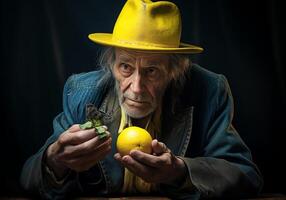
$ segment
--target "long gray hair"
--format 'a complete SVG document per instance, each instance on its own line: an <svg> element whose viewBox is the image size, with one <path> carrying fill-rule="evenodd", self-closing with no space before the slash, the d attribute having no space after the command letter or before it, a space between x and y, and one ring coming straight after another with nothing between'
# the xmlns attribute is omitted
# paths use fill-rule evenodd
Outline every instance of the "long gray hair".
<svg viewBox="0 0 286 200"><path fill-rule="evenodd" d="M185 73L191 66L191 61L188 55L183 54L171 53L172 54L168 54L170 58L170 63L168 67L168 72L170 83L176 90L180 90L183 85L184 85L185 79ZM108 85L115 82L112 72L116 57L115 56L115 48L113 47L106 47L102 49L102 50L99 57L98 63L101 67L103 71L104 72L102 77L100 80L101 84L105 85L107 84Z"/></svg>

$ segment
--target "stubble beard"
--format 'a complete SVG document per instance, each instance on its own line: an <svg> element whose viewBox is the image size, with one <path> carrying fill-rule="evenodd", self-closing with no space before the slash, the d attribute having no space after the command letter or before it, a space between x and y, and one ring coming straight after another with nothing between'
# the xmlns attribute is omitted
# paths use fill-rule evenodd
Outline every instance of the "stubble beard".
<svg viewBox="0 0 286 200"><path fill-rule="evenodd" d="M124 103L125 99L125 96L129 97L132 96L132 98L141 99L139 100L145 101L146 97L135 96L134 94L125 94L125 95L121 92L119 88L119 85L116 81L116 87L115 87L119 102L119 103L121 107L128 116L135 119L140 119L146 117L155 111L157 107L157 103L153 102L149 99L148 98L148 102L150 102L150 106L149 109L139 110L140 109L134 110L132 110L127 107L129 106Z"/></svg>

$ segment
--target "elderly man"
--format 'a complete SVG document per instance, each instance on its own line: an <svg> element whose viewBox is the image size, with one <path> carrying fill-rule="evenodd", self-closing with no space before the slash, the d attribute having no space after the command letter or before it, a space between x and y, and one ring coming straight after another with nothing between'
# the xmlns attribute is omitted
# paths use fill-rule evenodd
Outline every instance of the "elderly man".
<svg viewBox="0 0 286 200"><path fill-rule="evenodd" d="M162 195L178 199L196 199L202 197L238 197L258 194L263 183L258 170L252 161L250 152L232 125L233 109L233 102L228 83L224 76L216 74L191 63L188 55L201 52L202 48L180 42L181 22L179 11L175 4L165 1L153 2L149 0L128 0L122 10L117 20L112 34L96 33L88 35L91 40L108 47L103 51L100 61L102 68L96 71L71 76L65 84L63 98L63 111L54 120L54 133L38 153L31 157L24 165L21 178L21 183L25 189L42 195L43 198L51 199L73 197L73 195L92 195L96 196L113 195ZM124 128L131 125L142 127L152 135L152 154L148 154L133 149L129 154L122 157L115 148L117 137ZM84 129L79 125L94 117L99 118L103 124L101 128L107 135L100 139L98 129Z"/></svg>

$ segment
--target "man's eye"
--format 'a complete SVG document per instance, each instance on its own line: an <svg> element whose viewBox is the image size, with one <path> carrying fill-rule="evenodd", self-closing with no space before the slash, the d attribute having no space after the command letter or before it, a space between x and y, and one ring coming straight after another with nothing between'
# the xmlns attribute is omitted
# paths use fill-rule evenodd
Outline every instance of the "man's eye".
<svg viewBox="0 0 286 200"><path fill-rule="evenodd" d="M147 75L150 77L154 77L158 75L158 69L155 67L149 67L147 70Z"/></svg>
<svg viewBox="0 0 286 200"><path fill-rule="evenodd" d="M122 62L119 66L119 68L120 72L124 74L124 75L128 75L128 74L132 73L132 68L129 64L123 63Z"/></svg>

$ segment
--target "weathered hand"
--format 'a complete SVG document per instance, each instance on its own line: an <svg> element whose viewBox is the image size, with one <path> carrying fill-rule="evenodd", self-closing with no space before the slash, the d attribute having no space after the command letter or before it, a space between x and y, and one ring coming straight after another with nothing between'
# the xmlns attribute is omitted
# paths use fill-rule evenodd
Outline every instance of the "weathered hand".
<svg viewBox="0 0 286 200"><path fill-rule="evenodd" d="M132 150L129 155L121 157L119 153L116 153L114 156L115 159L122 163L122 165L130 170L131 172L140 177L144 180L148 182L157 183L165 183L167 184L177 180L180 180L184 178L187 170L185 166L184 161L177 157L173 155L171 151L167 148L165 144L161 142L158 142L155 138L152 142L153 155L147 154L143 152L136 150Z"/></svg>
<svg viewBox="0 0 286 200"><path fill-rule="evenodd" d="M104 158L111 150L111 134L107 130L107 126L102 127L106 129L107 137L101 140L94 129L90 129L84 130L80 129L79 125L75 124L62 134L60 136L56 142L50 145L46 152L46 161L49 167L52 167L57 176L61 177L67 170L67 169L71 169L79 172L87 170L96 164L100 160Z"/></svg>

